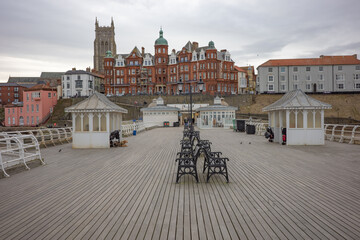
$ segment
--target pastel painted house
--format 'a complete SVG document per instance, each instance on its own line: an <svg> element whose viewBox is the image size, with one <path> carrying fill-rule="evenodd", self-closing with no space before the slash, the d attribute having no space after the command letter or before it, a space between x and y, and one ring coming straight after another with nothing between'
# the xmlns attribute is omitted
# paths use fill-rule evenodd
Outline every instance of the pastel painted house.
<svg viewBox="0 0 360 240"><path fill-rule="evenodd" d="M5 111L5 115L4 126L35 126L41 124L46 120L47 120L53 111L53 109L57 103L57 88L52 88L46 85L37 85L31 88L23 90L23 103L18 105L6 105L4 111Z"/></svg>

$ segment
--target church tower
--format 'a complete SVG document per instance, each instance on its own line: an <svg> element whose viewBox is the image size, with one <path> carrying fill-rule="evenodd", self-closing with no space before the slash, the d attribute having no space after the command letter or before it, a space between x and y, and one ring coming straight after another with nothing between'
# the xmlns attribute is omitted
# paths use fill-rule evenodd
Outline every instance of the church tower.
<svg viewBox="0 0 360 240"><path fill-rule="evenodd" d="M95 30L94 51L94 69L99 72L104 73L104 66L103 62L107 51L111 51L111 52L115 57L116 53L116 47L115 38L114 23L112 18L111 21L111 25L110 27L106 26L99 27L99 23L96 17L95 26Z"/></svg>

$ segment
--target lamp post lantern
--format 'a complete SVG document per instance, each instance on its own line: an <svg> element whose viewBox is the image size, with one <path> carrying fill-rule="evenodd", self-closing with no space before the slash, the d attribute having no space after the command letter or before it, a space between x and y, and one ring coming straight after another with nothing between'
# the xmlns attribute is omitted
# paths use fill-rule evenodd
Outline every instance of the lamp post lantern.
<svg viewBox="0 0 360 240"><path fill-rule="evenodd" d="M192 105L192 87L190 82L190 129L193 130L193 122ZM199 90L200 93L202 93L204 85L201 76L198 83L197 81L197 86ZM183 86L184 84L181 77L180 80L178 83L178 89L180 93L180 95L183 90Z"/></svg>

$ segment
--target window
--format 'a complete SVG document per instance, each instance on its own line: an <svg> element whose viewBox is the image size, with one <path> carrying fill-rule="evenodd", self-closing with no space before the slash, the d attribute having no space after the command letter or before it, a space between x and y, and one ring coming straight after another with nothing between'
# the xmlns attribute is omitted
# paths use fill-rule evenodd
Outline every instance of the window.
<svg viewBox="0 0 360 240"><path fill-rule="evenodd" d="M343 70L342 66L338 66L338 71L342 71Z"/></svg>
<svg viewBox="0 0 360 240"><path fill-rule="evenodd" d="M48 93L48 98L51 98L51 93Z"/></svg>
<svg viewBox="0 0 360 240"><path fill-rule="evenodd" d="M27 120L26 121L28 126L29 124L29 116L27 116Z"/></svg>
<svg viewBox="0 0 360 240"><path fill-rule="evenodd" d="M284 73L285 71L285 67L280 67L280 72Z"/></svg>
<svg viewBox="0 0 360 240"><path fill-rule="evenodd" d="M355 89L360 89L360 83L355 83Z"/></svg>
<svg viewBox="0 0 360 240"><path fill-rule="evenodd" d="M31 109L33 113L34 111L34 105L31 105Z"/></svg>
<svg viewBox="0 0 360 240"><path fill-rule="evenodd" d="M336 74L336 80L341 80L339 81L345 80L344 74Z"/></svg>
<svg viewBox="0 0 360 240"><path fill-rule="evenodd" d="M285 76L280 76L281 81L285 81Z"/></svg>
<svg viewBox="0 0 360 240"><path fill-rule="evenodd" d="M323 75L321 74L318 75L319 79L320 80L324 80Z"/></svg>
<svg viewBox="0 0 360 240"><path fill-rule="evenodd" d="M268 87L268 91L274 91L274 85L273 84L269 84Z"/></svg>
<svg viewBox="0 0 360 240"><path fill-rule="evenodd" d="M36 112L39 112L39 106L40 105L36 104Z"/></svg>
<svg viewBox="0 0 360 240"><path fill-rule="evenodd" d="M67 87L69 90L70 87L70 83L67 83Z"/></svg>
<svg viewBox="0 0 360 240"><path fill-rule="evenodd" d="M75 88L82 88L82 80L76 80L75 83Z"/></svg>
<svg viewBox="0 0 360 240"><path fill-rule="evenodd" d="M360 65L358 65L354 68L357 70L360 70Z"/></svg>
<svg viewBox="0 0 360 240"><path fill-rule="evenodd" d="M269 82L273 82L274 80L274 78L271 74L269 77L268 75L268 80Z"/></svg>
<svg viewBox="0 0 360 240"><path fill-rule="evenodd" d="M268 72L273 72L273 70L270 66L268 69Z"/></svg>
<svg viewBox="0 0 360 240"><path fill-rule="evenodd" d="M359 80L360 78L360 74L354 74L354 78L355 80Z"/></svg>
<svg viewBox="0 0 360 240"><path fill-rule="evenodd" d="M8 125L11 125L11 119L12 118L8 117Z"/></svg>
<svg viewBox="0 0 360 240"><path fill-rule="evenodd" d="M294 90L298 89L298 84L294 84L293 87Z"/></svg>
<svg viewBox="0 0 360 240"><path fill-rule="evenodd" d="M310 71L311 69L311 67L306 67L306 71Z"/></svg>
<svg viewBox="0 0 360 240"><path fill-rule="evenodd" d="M31 124L34 124L34 116L32 116L31 119Z"/></svg>
<svg viewBox="0 0 360 240"><path fill-rule="evenodd" d="M310 75L306 75L306 79L307 81L311 81L311 76Z"/></svg>
<svg viewBox="0 0 360 240"><path fill-rule="evenodd" d="M29 94L27 92L26 97L27 101L29 101Z"/></svg>
<svg viewBox="0 0 360 240"><path fill-rule="evenodd" d="M311 88L311 84L306 84L306 90L310 90Z"/></svg>
<svg viewBox="0 0 360 240"><path fill-rule="evenodd" d="M36 124L39 124L39 116L37 116L36 119Z"/></svg>
<svg viewBox="0 0 360 240"><path fill-rule="evenodd" d="M286 85L282 84L280 87L281 91L285 91L286 89Z"/></svg>
<svg viewBox="0 0 360 240"><path fill-rule="evenodd" d="M318 86L318 90L323 90L324 88L323 83L319 83Z"/></svg>
<svg viewBox="0 0 360 240"><path fill-rule="evenodd" d="M319 66L319 71L323 72L321 71L323 71L323 66Z"/></svg>
<svg viewBox="0 0 360 240"><path fill-rule="evenodd" d="M338 89L344 89L344 84L342 83L337 85L338 87Z"/></svg>
<svg viewBox="0 0 360 240"><path fill-rule="evenodd" d="M298 67L293 67L293 71L296 72L298 72Z"/></svg>
<svg viewBox="0 0 360 240"><path fill-rule="evenodd" d="M40 98L40 92L34 92L30 95L32 95L32 98Z"/></svg>
<svg viewBox="0 0 360 240"><path fill-rule="evenodd" d="M27 112L29 112L29 105L26 106Z"/></svg>

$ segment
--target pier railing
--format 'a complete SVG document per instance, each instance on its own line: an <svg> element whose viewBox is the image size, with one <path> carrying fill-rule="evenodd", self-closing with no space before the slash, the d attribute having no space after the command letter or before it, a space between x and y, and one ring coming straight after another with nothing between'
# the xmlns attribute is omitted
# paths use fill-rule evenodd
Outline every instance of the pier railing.
<svg viewBox="0 0 360 240"><path fill-rule="evenodd" d="M3 172L6 177L10 177L9 176L5 169L6 168L19 164L23 164L26 169L30 169L27 164L27 162L33 160L37 159L42 163L40 164L45 164L41 157L40 146L37 139L32 135L11 135L0 133L0 168Z"/></svg>
<svg viewBox="0 0 360 240"><path fill-rule="evenodd" d="M39 143L39 145L46 147L50 144L53 145L67 143L71 142L72 138L72 128L70 127L67 127L63 128L51 128L35 129L19 131L3 132L0 133L0 135L11 136L31 135L35 137Z"/></svg>
<svg viewBox="0 0 360 240"><path fill-rule="evenodd" d="M356 144L360 144L360 125L348 125L330 124L326 124L324 128L325 130L325 139L327 140L334 141L342 143Z"/></svg>

